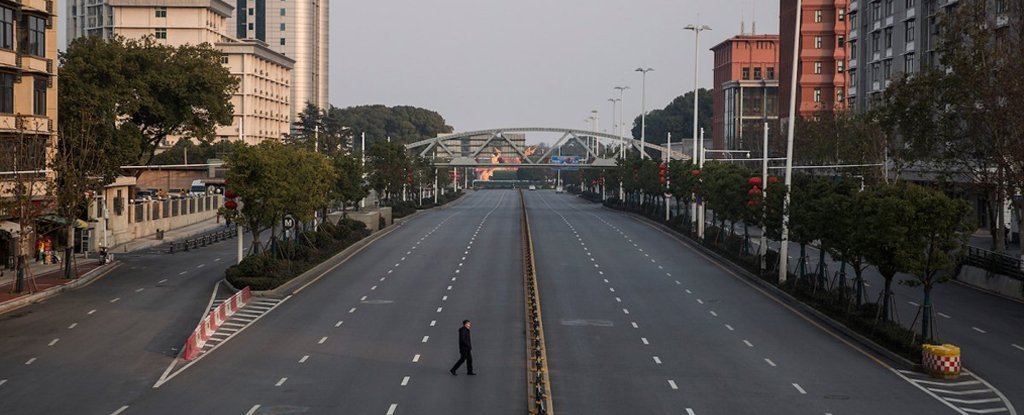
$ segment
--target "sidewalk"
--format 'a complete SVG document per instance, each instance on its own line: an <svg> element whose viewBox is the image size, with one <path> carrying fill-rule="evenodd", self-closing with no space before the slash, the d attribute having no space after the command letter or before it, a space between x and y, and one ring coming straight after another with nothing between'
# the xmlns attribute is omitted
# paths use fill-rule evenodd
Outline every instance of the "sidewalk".
<svg viewBox="0 0 1024 415"><path fill-rule="evenodd" d="M125 253L138 251L153 248L171 242L185 239L219 229L226 229L223 217L219 222L216 217L184 227L166 231L162 240L156 239L156 235L137 239L121 245L111 247L110 253Z"/></svg>
<svg viewBox="0 0 1024 415"><path fill-rule="evenodd" d="M26 272L25 287L25 293L13 293L16 271L4 270L4 277L0 278L0 314L8 311L49 297L63 286L78 282L86 274L100 267L98 259L78 259L75 269L76 274L73 279L63 279L63 270L56 264L34 266L30 268L32 272Z"/></svg>

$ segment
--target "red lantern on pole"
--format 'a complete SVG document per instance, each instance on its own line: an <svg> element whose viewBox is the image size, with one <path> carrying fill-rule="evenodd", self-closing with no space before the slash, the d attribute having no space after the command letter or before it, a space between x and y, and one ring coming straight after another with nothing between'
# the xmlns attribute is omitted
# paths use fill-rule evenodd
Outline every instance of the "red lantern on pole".
<svg viewBox="0 0 1024 415"><path fill-rule="evenodd" d="M751 177L748 181L748 182L751 186L760 187L762 183L762 179L759 177Z"/></svg>

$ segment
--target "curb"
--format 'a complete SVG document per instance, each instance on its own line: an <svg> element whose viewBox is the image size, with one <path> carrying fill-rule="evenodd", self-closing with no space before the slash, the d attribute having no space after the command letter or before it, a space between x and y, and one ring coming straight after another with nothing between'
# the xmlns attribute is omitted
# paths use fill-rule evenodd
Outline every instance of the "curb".
<svg viewBox="0 0 1024 415"><path fill-rule="evenodd" d="M721 267L726 269L761 288L766 295L782 303L792 310L805 317L824 324L831 330L868 349L877 357L884 359L890 366L917 371L921 366L874 342L821 312L795 298L775 285L763 280L747 270L701 244L691 240L670 227L635 213L616 210L602 206L606 209L629 214L636 219L654 226L695 250L703 254Z"/></svg>
<svg viewBox="0 0 1024 415"><path fill-rule="evenodd" d="M41 302L65 292L75 290L88 285L112 271L121 265L117 260L108 264L100 266L84 274L80 277L69 283L47 289L24 297L0 304L0 315L37 303Z"/></svg>

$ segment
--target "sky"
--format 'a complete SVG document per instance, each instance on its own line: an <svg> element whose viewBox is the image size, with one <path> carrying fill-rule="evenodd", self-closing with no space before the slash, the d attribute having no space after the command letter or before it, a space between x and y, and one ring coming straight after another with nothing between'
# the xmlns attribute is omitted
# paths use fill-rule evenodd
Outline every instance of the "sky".
<svg viewBox="0 0 1024 415"><path fill-rule="evenodd" d="M700 87L712 87L712 53L709 48L740 32L741 21L745 21L748 33L756 17L758 34L778 33L778 0L338 0L330 4L330 104L340 107L375 104L419 106L437 111L458 131L519 127L591 128L587 118L597 109L602 130L611 129L612 105L607 99L619 96L614 86L630 86L624 95L625 123L641 113L642 77L635 69L642 66L656 69L647 75L647 111L665 107L672 99L693 89L694 34L682 28L698 21L713 28L700 34ZM65 46L64 21L59 25L60 49ZM59 12L66 15L65 0L59 0Z"/></svg>

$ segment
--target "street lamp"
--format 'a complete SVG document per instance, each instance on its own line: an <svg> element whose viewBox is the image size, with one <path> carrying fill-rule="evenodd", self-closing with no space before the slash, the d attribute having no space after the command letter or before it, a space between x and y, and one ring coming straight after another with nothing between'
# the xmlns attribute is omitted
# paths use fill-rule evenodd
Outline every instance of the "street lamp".
<svg viewBox="0 0 1024 415"><path fill-rule="evenodd" d="M612 111L613 130L613 134L618 135L617 112L617 104L622 100L615 98L609 98L608 101L612 103L613 113ZM620 137L620 157L625 158L624 153L624 147L621 135Z"/></svg>
<svg viewBox="0 0 1024 415"><path fill-rule="evenodd" d="M698 25L690 24L683 29L694 31L695 35L694 64L694 92L693 97L694 101L693 118L693 152L692 156L695 163L699 161L703 163L703 159L698 159L698 96L699 52L699 36L702 31L711 30L710 26L696 24ZM691 209L691 221L696 227L697 223L697 207L696 198L692 198ZM702 139L699 146L703 147Z"/></svg>
<svg viewBox="0 0 1024 415"><path fill-rule="evenodd" d="M794 142L794 132L796 115L796 94L798 78L799 46L801 30L802 8L802 0L796 0L796 16L794 29L793 50L791 73L789 113L785 175L785 190L783 206L783 217L781 233L779 280L780 286L786 282L788 275L789 221L789 213L791 197Z"/></svg>
<svg viewBox="0 0 1024 415"><path fill-rule="evenodd" d="M634 71L642 73L642 115L641 138L641 159L644 159L645 155L645 148L646 110L646 76L648 72L654 71L654 68L646 68L640 67Z"/></svg>

